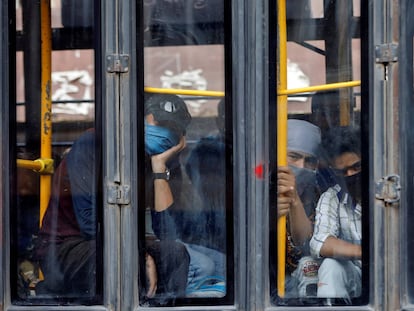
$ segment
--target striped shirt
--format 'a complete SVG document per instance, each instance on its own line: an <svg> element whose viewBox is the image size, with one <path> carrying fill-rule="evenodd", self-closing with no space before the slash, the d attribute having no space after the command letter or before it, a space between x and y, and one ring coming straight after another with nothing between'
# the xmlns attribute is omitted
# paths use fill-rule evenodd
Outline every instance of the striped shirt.
<svg viewBox="0 0 414 311"><path fill-rule="evenodd" d="M355 244L361 245L361 204L353 204L351 199L347 193L343 194L339 185L335 185L322 194L317 204L314 231L310 244L311 255L317 258L321 258L320 251L325 240L330 236ZM353 260L356 265L361 266L360 260Z"/></svg>

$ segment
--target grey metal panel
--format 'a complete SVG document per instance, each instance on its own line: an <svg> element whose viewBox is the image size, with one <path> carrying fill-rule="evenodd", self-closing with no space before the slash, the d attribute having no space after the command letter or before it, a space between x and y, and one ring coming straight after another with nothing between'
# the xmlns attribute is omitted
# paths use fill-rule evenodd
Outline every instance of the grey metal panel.
<svg viewBox="0 0 414 311"><path fill-rule="evenodd" d="M385 214L385 219L389 219L387 232L388 236L385 243L389 246L387 250L387 255L385 264L387 268L387 277L385 281L388 285L386 292L389 310L400 308L400 287L401 281L400 264L400 227L401 217L399 208L401 203L399 201L392 204L385 204L386 210L389 214ZM387 163L386 167L385 176L395 174L401 176L400 165L400 156L399 152L400 146L400 141L398 138L400 126L398 113L400 104L398 88L399 62L394 62L389 64L390 84L386 100L387 104L387 108L385 114L387 137L387 155L386 159ZM389 2L388 15L390 27L387 33L388 39L387 41L392 43L398 42L399 36L400 22L399 1L393 0Z"/></svg>
<svg viewBox="0 0 414 311"><path fill-rule="evenodd" d="M189 306L177 307L162 307L158 308L146 307L141 307L136 310L143 311L157 310L170 311L221 311L232 311L241 310L236 306L226 306L212 305L210 306L195 306L187 307Z"/></svg>
<svg viewBox="0 0 414 311"><path fill-rule="evenodd" d="M269 67L266 61L268 53L268 38L266 1L259 1L255 4L249 2L246 12L254 12L254 14L248 15L250 27L246 38L249 46L246 54L250 67L246 73L247 80L246 95L246 100L247 130L247 157L246 161L248 169L260 163L269 163L267 146L269 127L267 115L269 87L267 79ZM247 247L249 256L247 265L255 269L248 269L248 286L247 291L249 299L247 303L247 310L263 310L268 301L268 282L268 240L265 234L268 230L268 175L262 180L257 180L253 174L247 174L248 191L249 199L246 213L248 218L247 227L250 228Z"/></svg>
<svg viewBox="0 0 414 311"><path fill-rule="evenodd" d="M118 184L120 180L120 151L118 147L120 139L119 132L120 127L119 108L119 76L117 73L107 72L105 64L107 55L118 54L119 1L102 1L101 30L102 28L101 40L102 44L101 46L103 59L99 60L102 70L102 118L103 140L102 138L103 150L103 163L104 215L104 239L103 243L104 267L104 305L111 310L120 310L120 282L119 278L120 268L120 234L120 220L119 205L115 204L109 204L106 199L108 195L106 185Z"/></svg>
<svg viewBox="0 0 414 311"><path fill-rule="evenodd" d="M260 163L268 163L268 96L269 92L268 73L268 14L267 1L238 1L234 1L235 11L233 31L233 68L232 77L233 81L234 131L235 146L234 151L235 166L234 171L234 193L236 213L236 245L239 271L236 286L237 290L236 297L241 310L263 310L268 303L268 239L268 179L260 180L256 179L251 169Z"/></svg>
<svg viewBox="0 0 414 311"><path fill-rule="evenodd" d="M101 306L58 306L60 305L50 306L45 305L43 306L29 306L31 305L24 306L20 306L14 305L4 310L13 311L63 311L61 310L70 311L82 311L86 310L91 311L110 311L114 310L114 309Z"/></svg>
<svg viewBox="0 0 414 311"><path fill-rule="evenodd" d="M401 16L400 14L401 30L399 43L399 66L401 69L399 73L399 95L400 105L399 110L401 126L400 137L401 141L400 148L400 155L401 179L403 186L401 193L401 232L401 283L401 304L405 310L414 310L412 293L413 275L410 253L412 252L411 245L413 239L412 232L412 218L413 176L413 160L412 162L413 146L412 142L413 136L413 129L412 125L413 117L413 107L412 103L413 95L413 42L412 40L414 25L411 12L413 11L413 2L409 0L400 2Z"/></svg>
<svg viewBox="0 0 414 311"><path fill-rule="evenodd" d="M138 18L136 6L140 5L140 1L135 1L128 0L119 2L119 26L118 30L119 38L119 53L129 55L130 59L130 65L128 71L120 75L120 139L120 149L122 156L120 167L120 180L121 184L130 186L132 195L130 204L122 206L120 211L121 229L120 249L122 254L120 275L121 285L120 291L121 307L122 310L133 310L138 303L138 275L139 267L137 218L138 203L137 192L138 186L137 182L141 179L137 176L137 161L142 160L136 155L139 148L137 141L138 126L136 118L138 114L136 109L139 99L137 99L137 89L144 86L139 85L137 78L138 74L143 76L143 68L137 68L137 54L144 52L136 50L137 27L136 22Z"/></svg>
<svg viewBox="0 0 414 311"><path fill-rule="evenodd" d="M249 300L247 290L250 283L248 256L248 251L246 242L250 233L249 226L247 226L248 194L248 182L247 178L248 164L246 161L247 155L246 149L247 145L245 138L247 134L246 123L246 111L248 99L246 95L245 80L248 75L244 61L238 61L246 59L247 31L250 27L246 22L247 15L245 13L250 1L241 1L233 0L232 5L232 68L231 77L227 78L232 80L233 86L232 90L233 122L233 134L234 146L233 150L234 162L233 166L234 174L234 192L233 196L234 200L234 239L235 277L234 281L235 289L235 300L236 304L240 310L248 310L247 304Z"/></svg>
<svg viewBox="0 0 414 311"><path fill-rule="evenodd" d="M385 43L391 43L395 42L394 34L398 31L398 20L397 1L390 0L372 2L370 17L369 33L372 34L369 43L369 62L370 66L369 73L369 100L371 122L368 126L370 132L370 148L369 159L371 175L370 180L370 198L375 198L374 189L374 182L385 176L393 174L399 174L397 153L399 142L396 138L398 123L397 118L398 96L395 92L397 65L393 63L384 64L375 62L374 56L375 46ZM371 254L372 262L370 270L371 280L370 278L372 303L375 309L386 310L399 309L399 275L397 262L399 262L399 225L398 204L388 205L378 200L373 200L370 204L371 233L372 241Z"/></svg>
<svg viewBox="0 0 414 311"><path fill-rule="evenodd" d="M369 92L373 94L368 98L369 109L369 113L372 117L367 127L373 130L370 142L372 153L369 160L370 164L369 168L373 176L369 179L373 181L382 177L384 173L382 151L384 147L383 137L382 112L378 107L382 107L383 97L383 92L377 94L377 90L382 89L381 76L383 70L380 65L375 65L375 61L372 56L368 61L369 65L369 74L372 78L372 82L369 85ZM384 215L382 202L377 201L370 203L370 216L374 219L370 234L373 237L372 242L371 253L373 265L370 270L370 283L374 284L377 282L384 282L385 277L384 272L384 260L383 262L384 248L383 240L384 238ZM382 42L383 31L377 24L381 25L382 21L374 19L374 16L381 15L382 9L382 5L373 3L369 8L369 12L373 19L370 19L369 34L373 28L378 30L369 38L369 50L373 52L376 43ZM371 286L370 290L371 302L376 309L384 304L383 293L383 288ZM370 185L370 194L373 187L373 182Z"/></svg>

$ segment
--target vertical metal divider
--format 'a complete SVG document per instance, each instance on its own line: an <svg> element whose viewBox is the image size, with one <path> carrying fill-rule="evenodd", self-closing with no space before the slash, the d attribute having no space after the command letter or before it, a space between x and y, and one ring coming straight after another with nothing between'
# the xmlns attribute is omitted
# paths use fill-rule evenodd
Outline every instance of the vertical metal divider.
<svg viewBox="0 0 414 311"><path fill-rule="evenodd" d="M370 21L368 33L372 36L369 40L370 44L368 51L371 51L369 70L369 75L366 79L369 90L370 117L368 130L373 132L369 133L370 145L368 156L371 173L369 177L372 201L369 220L372 226L370 233L373 237L373 244L370 248L372 255L370 274L370 292L372 296L371 300L374 306L383 310L397 310L399 306L399 274L394 274L397 269L396 264L400 255L398 231L398 204L389 204L381 199L376 199L375 183L379 181L384 177L391 174L398 174L398 163L399 154L394 152L398 149L398 140L395 135L398 127L397 115L391 114L398 105L398 98L394 96L396 78L393 64L376 61L371 55L374 55L375 48L381 45L393 42L394 38L393 33L398 32L394 23L398 23L398 18L393 11L397 6L395 0L385 0L372 3L367 17Z"/></svg>
<svg viewBox="0 0 414 311"><path fill-rule="evenodd" d="M246 105L242 104L247 102L244 84L247 74L245 71L245 63L236 60L244 60L246 57L246 41L247 25L244 13L249 1L244 1L232 0L231 3L231 38L227 41L231 43L231 55L232 63L228 65L231 69L229 76L225 78L231 81L232 116L231 116L233 126L232 130L233 138L233 178L233 199L234 213L233 217L234 221L234 266L234 289L235 293L234 298L236 304L240 310L247 310L248 298L249 273L248 264L249 257L247 247L248 235L250 230L246 226L248 220L247 213L247 197L243 190L248 188L246 175L242 174L247 171L246 152L246 145L245 138L247 134L244 126Z"/></svg>
<svg viewBox="0 0 414 311"><path fill-rule="evenodd" d="M140 132L138 129L141 124L137 119L140 115L137 110L139 100L138 96L143 94L143 84L138 83L139 76L144 74L144 68L138 68L137 54L141 55L142 51L138 51L140 46L137 42L137 30L141 17L137 16L137 6L142 6L142 1L119 1L118 27L117 31L119 40L118 45L120 55L124 55L129 59L128 70L119 75L119 148L121 156L120 161L120 185L130 189L130 199L120 206L120 232L121 237L120 244L120 300L121 310L134 310L138 305L139 291L138 287L139 265L145 265L138 260L142 258L139 253L138 246L138 195L143 194L137 191L140 178L138 167L138 161L143 161L137 141Z"/></svg>
<svg viewBox="0 0 414 311"><path fill-rule="evenodd" d="M385 139L386 143L384 153L386 162L384 168L385 172L385 176L396 175L401 176L399 169L399 165L401 157L399 153L399 132L400 124L398 112L399 108L398 73L399 73L398 62L391 62L385 68L388 72L388 81L384 85L384 117ZM386 230L387 234L386 251L386 258L388 259L386 263L386 299L389 310L397 310L400 306L400 265L398 264L400 259L400 201L393 203L389 202L385 202L385 208L387 223ZM386 2L385 13L386 11L385 31L384 35L386 43L398 42L400 30L399 21L400 14L398 10L400 1L390 0Z"/></svg>
<svg viewBox="0 0 414 311"><path fill-rule="evenodd" d="M120 185L120 149L119 132L121 127L119 115L120 111L120 84L119 73L108 70L111 60L115 58L119 52L119 11L120 1L103 1L101 11L101 45L96 47L102 51L102 58L100 63L102 75L102 119L98 121L102 123L102 136L103 200L103 253L104 273L103 280L104 284L103 293L103 299L104 305L115 311L121 310L120 294L121 290L120 272L121 270L120 243L121 237L120 232L120 211L118 202L109 202L110 194L110 188L115 188Z"/></svg>
<svg viewBox="0 0 414 311"><path fill-rule="evenodd" d="M244 7L242 12L244 27L241 41L244 55L240 70L244 74L235 83L235 87L233 92L237 113L235 120L236 128L236 143L239 162L236 168L237 173L235 186L238 192L236 196L241 204L238 208L245 219L244 223L239 222L240 228L246 227L246 241L239 241L245 245L246 259L242 271L246 271L245 288L246 296L244 310L264 310L269 302L269 290L268 286L269 266L268 253L269 207L269 133L270 123L268 119L269 107L269 35L269 5L268 1L244 1ZM254 171L257 166L263 166L263 176L258 178ZM236 54L233 59L238 59ZM239 202L235 202L236 207Z"/></svg>
<svg viewBox="0 0 414 311"><path fill-rule="evenodd" d="M414 146L410 143L413 139L412 122L412 117L414 112L412 103L413 99L413 44L414 26L412 13L414 8L413 2L409 0L400 1L399 9L401 13L399 19L401 23L399 39L398 45L399 49L398 57L400 61L398 77L399 103L398 112L400 116L400 157L399 165L401 173L401 183L402 187L401 191L400 220L400 242L401 248L400 252L401 256L399 264L400 268L400 303L403 310L413 306L413 268L411 255L413 251L412 247L413 235L412 219L413 219L412 205L413 191L413 167L412 155Z"/></svg>

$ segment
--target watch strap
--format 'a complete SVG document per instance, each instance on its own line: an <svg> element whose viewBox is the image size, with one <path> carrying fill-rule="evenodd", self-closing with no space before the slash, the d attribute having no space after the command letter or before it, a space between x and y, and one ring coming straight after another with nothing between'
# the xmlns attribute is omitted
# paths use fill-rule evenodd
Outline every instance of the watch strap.
<svg viewBox="0 0 414 311"><path fill-rule="evenodd" d="M160 179L169 180L170 178L170 171L168 168L164 171L166 172L160 173L153 173L153 178L156 179Z"/></svg>

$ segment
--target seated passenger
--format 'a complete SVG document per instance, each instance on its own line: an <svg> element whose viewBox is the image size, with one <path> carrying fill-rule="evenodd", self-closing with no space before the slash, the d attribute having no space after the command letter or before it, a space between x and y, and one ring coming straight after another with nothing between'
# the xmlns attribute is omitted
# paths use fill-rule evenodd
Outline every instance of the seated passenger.
<svg viewBox="0 0 414 311"><path fill-rule="evenodd" d="M100 164L100 156L96 151L95 134L94 130L89 130L76 141L57 169L53 177L52 193L49 204L42 223L35 252L46 280L37 284L36 288L37 294L73 296L79 297L93 297L96 292L96 263L98 262L96 244L97 238L100 234L96 220L96 214L102 212L97 210L98 173L95 169ZM174 241L167 243L149 243L146 248L147 274L148 280L147 296L152 297L161 291L176 295L184 295L187 282L187 278L189 263L189 257L185 248L181 243ZM149 113L146 117L146 150L150 159L147 171L153 183L154 210L162 210L168 208L174 200L167 179L153 179L154 174L164 174L166 170L166 163L183 149L185 145L185 139L182 133L173 132L173 120L163 119L164 124L171 122L171 129L150 124L155 123L153 114ZM172 119L176 118L176 106L165 104L169 107L164 107L170 114ZM191 119L188 115L181 125L186 127Z"/></svg>
<svg viewBox="0 0 414 311"><path fill-rule="evenodd" d="M326 191L322 194L316 209L316 218L313 236L310 243L311 252L314 257L323 259L318 274L319 279L317 296L325 298L348 298L361 296L361 257L362 253L361 244L361 215L362 211L361 204L361 156L360 133L358 129L350 127L340 127L331 129L323 140L323 146L330 165L337 177L337 184Z"/></svg>
<svg viewBox="0 0 414 311"><path fill-rule="evenodd" d="M58 295L66 294L70 295L95 296L96 270L96 226L95 221L96 209L95 200L97 175L94 170L95 156L94 131L90 130L81 136L79 140L73 144L72 149L60 163L53 176L51 197L40 230L34 256L40 261L41 269L45 277L45 281L38 283L36 287L37 294L52 293Z"/></svg>
<svg viewBox="0 0 414 311"><path fill-rule="evenodd" d="M318 158L321 139L321 133L318 127L304 120L288 119L288 133L287 156L288 167L278 167L278 217L287 215L287 247L285 293L285 298L316 297L318 263L309 254L309 240L312 235L315 208L319 195L316 179L316 171L318 164Z"/></svg>
<svg viewBox="0 0 414 311"><path fill-rule="evenodd" d="M182 241L186 247L190 257L190 262L187 286L187 295L193 296L203 295L202 291L198 292L197 290L204 281L208 281L212 285L208 294L215 295L224 296L225 292L223 285L225 278L225 255L221 252L209 247L199 244L188 243L188 234L198 234L196 229L200 226L199 222L193 221L195 216L194 207L181 204L180 195L184 190L182 184L181 166L178 158L178 154L165 161L156 154L156 152L147 151L151 157L152 170L155 172L168 170L169 174L168 181L163 177L156 178L153 183L155 188L168 184L171 188L171 199L158 205L155 197L154 209L151 211L152 217L152 227L155 234L161 241L169 240ZM166 114L165 105L160 103L166 100L164 94L161 100L155 95L147 101L146 110L146 118L147 126L152 126L154 131L161 125ZM188 112L184 102L178 96L175 99L169 98L170 104L174 105L176 110L174 121L176 128L185 133L187 116ZM193 233L187 230L190 223ZM213 287L215 281L219 286ZM173 195L178 198L173 200ZM156 135L161 139L162 135ZM218 289L215 293L213 289Z"/></svg>
<svg viewBox="0 0 414 311"><path fill-rule="evenodd" d="M47 294L77 296L94 296L96 286L96 240L97 232L95 219L96 209L96 175L93 171L93 152L95 138L92 130L81 136L73 145L70 151L57 169L53 179L53 190L51 199L40 230L36 254L46 281L37 284L36 288L37 294ZM188 255L184 247L172 242L170 246L164 245L153 245L147 248L147 265L155 269L150 265L151 261L159 262L159 258L153 256L164 253L163 258L174 262L170 264L163 261L163 266L170 266L169 270L157 268L158 276L147 281L154 286L148 289L148 295L155 295L155 289L173 291L184 291L187 281L180 276L188 273ZM152 272L147 270L148 276L154 276ZM178 285L181 278L181 282L181 289ZM165 194L159 193L160 198ZM166 273L160 275L161 270ZM179 145L174 149L180 149ZM169 252L169 256L164 255ZM175 270L170 268L175 266Z"/></svg>

